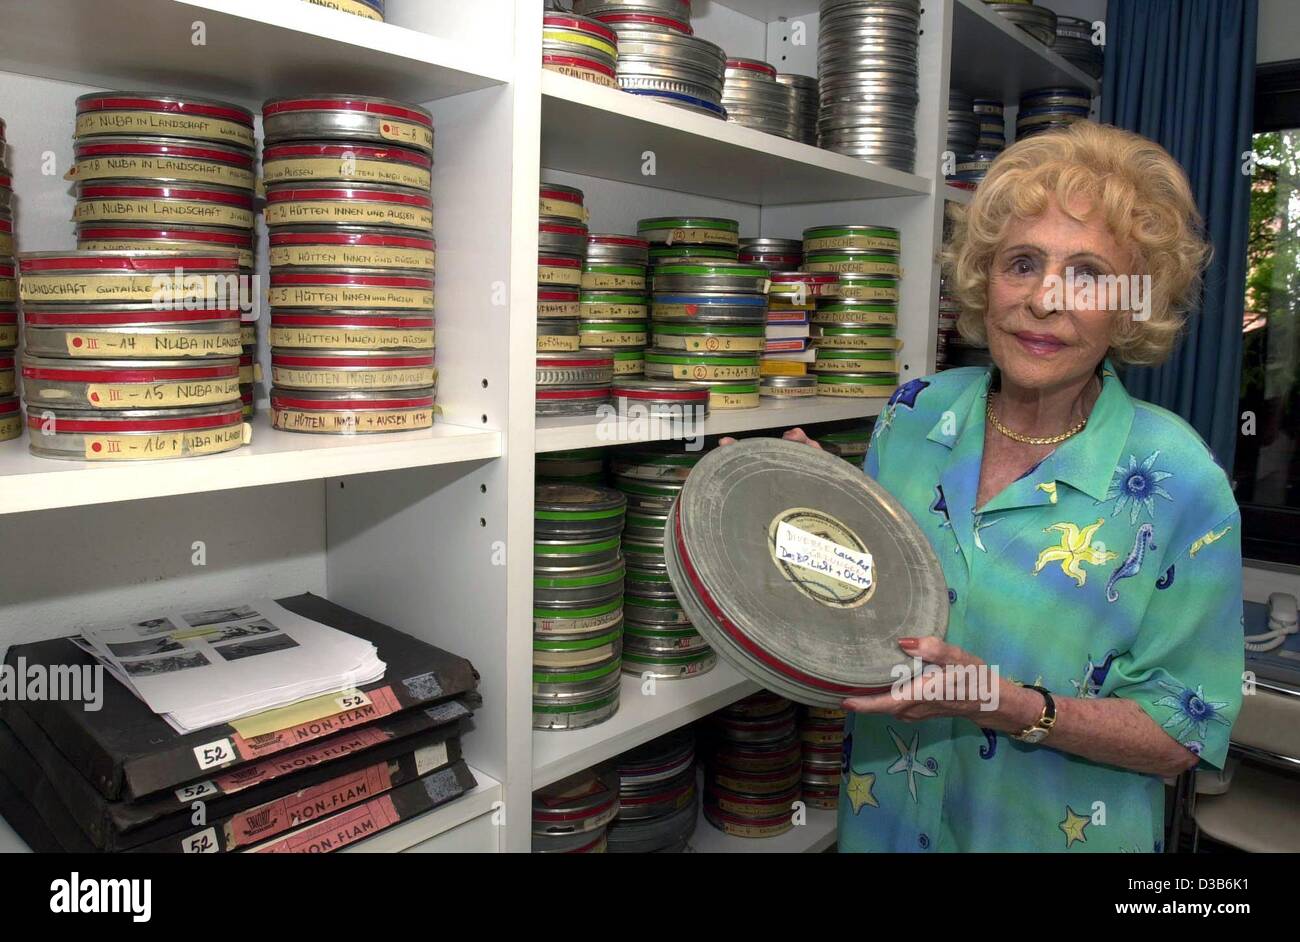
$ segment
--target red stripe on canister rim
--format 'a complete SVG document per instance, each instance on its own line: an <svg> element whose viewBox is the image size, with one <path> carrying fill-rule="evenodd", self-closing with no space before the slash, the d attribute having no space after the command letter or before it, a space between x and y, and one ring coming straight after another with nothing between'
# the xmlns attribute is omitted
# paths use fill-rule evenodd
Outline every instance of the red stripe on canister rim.
<svg viewBox="0 0 1300 942"><path fill-rule="evenodd" d="M667 391L631 389L614 384L611 389L613 395L629 399L674 400L707 402L710 394L708 387L702 387L697 390L681 391Z"/></svg>
<svg viewBox="0 0 1300 942"><path fill-rule="evenodd" d="M13 229L12 218L7 216L0 216L0 233L12 234Z"/></svg>
<svg viewBox="0 0 1300 942"><path fill-rule="evenodd" d="M13 351L8 352L0 353L0 370L13 369L15 358Z"/></svg>
<svg viewBox="0 0 1300 942"><path fill-rule="evenodd" d="M267 199L269 203L293 201L328 200L357 200L396 203L424 207L432 207L432 196L415 193L404 193L348 187L333 188L269 189Z"/></svg>
<svg viewBox="0 0 1300 942"><path fill-rule="evenodd" d="M592 235L588 237L588 245L608 245L644 249L648 250L649 244L647 240L625 236L603 235Z"/></svg>
<svg viewBox="0 0 1300 942"><path fill-rule="evenodd" d="M136 324L182 323L231 320L239 320L242 313L238 310L157 310L150 308L134 311L91 311L25 312L25 323L31 326L82 326L91 327L114 326L128 326ZM4 315L0 314L0 324Z"/></svg>
<svg viewBox="0 0 1300 942"><path fill-rule="evenodd" d="M582 198L569 191L546 189L544 183L539 195L543 199L552 199L572 203L579 206L582 206Z"/></svg>
<svg viewBox="0 0 1300 942"><path fill-rule="evenodd" d="M192 229L185 230L154 227L126 226L121 225L111 226L88 225L83 223L79 229L78 237L84 240L105 239L160 240L221 243L244 249L251 248L252 239L249 235L233 232L211 231Z"/></svg>
<svg viewBox="0 0 1300 942"><path fill-rule="evenodd" d="M121 198L142 197L146 198L177 199L228 204L251 210L253 209L253 197L244 191L232 189L198 189L185 185L178 186L163 184L145 185L95 182L79 184L78 199Z"/></svg>
<svg viewBox="0 0 1300 942"><path fill-rule="evenodd" d="M17 313L16 309L0 309L0 324L17 324Z"/></svg>
<svg viewBox="0 0 1300 942"><path fill-rule="evenodd" d="M268 147L263 151L263 162L289 158L309 158L313 157L340 158L350 157L358 159L388 160L409 163L425 169L432 168L432 159L427 154L405 148L394 147L365 146L354 144L282 144Z"/></svg>
<svg viewBox="0 0 1300 942"><path fill-rule="evenodd" d="M612 44L617 46L617 34L612 30L589 19L582 19L560 13L549 13L544 14L544 26L565 28L600 36Z"/></svg>
<svg viewBox="0 0 1300 942"><path fill-rule="evenodd" d="M726 68L735 69L740 69L766 75L775 78L777 73L775 68L768 64L745 59L729 58L726 61Z"/></svg>
<svg viewBox="0 0 1300 942"><path fill-rule="evenodd" d="M12 189L12 178L7 175L0 175L0 188Z"/></svg>
<svg viewBox="0 0 1300 942"><path fill-rule="evenodd" d="M591 398L607 398L609 391L608 387L598 387L590 389L552 390L539 388L536 393L536 400L579 400Z"/></svg>
<svg viewBox="0 0 1300 942"><path fill-rule="evenodd" d="M541 255L539 253L538 261L539 265L548 267L569 268L577 269L581 267L581 262L577 257L565 256L558 257Z"/></svg>
<svg viewBox="0 0 1300 942"><path fill-rule="evenodd" d="M334 274L326 272L312 273L288 272L272 272L270 279L270 286L334 285L424 289L433 290L436 281L430 277L399 276L366 274Z"/></svg>
<svg viewBox="0 0 1300 942"><path fill-rule="evenodd" d="M188 101L178 101L144 97L117 96L112 94L99 97L83 97L77 100L77 113L111 110L141 110L198 115L221 118L253 127L252 113L224 106Z"/></svg>
<svg viewBox="0 0 1300 942"><path fill-rule="evenodd" d="M186 380L210 380L234 378L238 376L238 366L234 364L210 366L188 365L158 368L154 367L124 368L110 370L88 369L76 366L62 367L37 367L25 364L22 370L24 378L53 381L92 382L162 382Z"/></svg>
<svg viewBox="0 0 1300 942"><path fill-rule="evenodd" d="M333 327L344 326L419 329L428 329L434 327L435 321L432 315L423 317L366 315L354 317L346 315L311 315L289 314L273 311L271 319L271 326L310 326Z"/></svg>
<svg viewBox="0 0 1300 942"><path fill-rule="evenodd" d="M433 124L431 118L425 114L393 104L344 98L328 99L305 98L301 99L287 99L266 104L263 108L263 115L267 116L296 111L352 111L403 119L432 128Z"/></svg>
<svg viewBox="0 0 1300 942"><path fill-rule="evenodd" d="M691 791L694 787L694 782L689 783L660 791L649 793L643 796L620 796L620 807L633 807L654 804L672 799L679 799Z"/></svg>
<svg viewBox="0 0 1300 942"><path fill-rule="evenodd" d="M606 76L611 79L616 79L616 71L603 63L583 57L548 53L543 54L543 64L551 64L568 66L593 71Z"/></svg>
<svg viewBox="0 0 1300 942"><path fill-rule="evenodd" d="M541 222L539 225L539 232L554 233L568 235L581 236L586 238L588 234L588 230L586 226L551 222Z"/></svg>
<svg viewBox="0 0 1300 942"><path fill-rule="evenodd" d="M575 288L570 289L562 288L548 288L544 289L539 287L538 292L538 301L570 301L577 302L580 297L579 289Z"/></svg>
<svg viewBox="0 0 1300 942"><path fill-rule="evenodd" d="M753 657L779 673L801 684L847 697L865 695L882 692L890 689L889 685L878 687L857 687L829 682L810 675L776 658L753 642L723 611L705 587L691 561L682 536L680 514L674 520L674 539L680 561L697 596L727 635Z"/></svg>
<svg viewBox="0 0 1300 942"><path fill-rule="evenodd" d="M534 814L534 820L547 823L559 821L583 820L591 818L596 818L610 809L619 800L617 794L606 802L594 807L585 808L573 811L557 811L549 808L543 815Z"/></svg>
<svg viewBox="0 0 1300 942"><path fill-rule="evenodd" d="M403 236L369 232L336 232L332 231L312 232L291 232L272 230L269 239L270 247L323 244L334 245L361 245L379 247L394 247L433 251L436 247L435 239L415 236Z"/></svg>
<svg viewBox="0 0 1300 942"><path fill-rule="evenodd" d="M339 400L304 399L275 393L270 396L271 405L275 408L295 408L319 411L359 410L379 410L401 408L416 408L432 406L435 400L433 395L419 397L379 399Z"/></svg>
<svg viewBox="0 0 1300 942"><path fill-rule="evenodd" d="M26 256L19 259L20 270L25 274L67 271L90 272L100 271L117 272L171 272L177 268L201 271L224 271L235 273L238 269L238 256L234 254L224 255L202 255L171 252L165 257L150 257L131 254L97 254L82 252L56 256L44 255L40 257Z"/></svg>
<svg viewBox="0 0 1300 942"><path fill-rule="evenodd" d="M0 415L5 415L18 412L20 407L19 401L15 396L7 399L0 399Z"/></svg>
<svg viewBox="0 0 1300 942"><path fill-rule="evenodd" d="M114 418L105 412L105 417L92 420L80 420L55 417L53 429L56 433L160 432L196 430L219 428L239 424L242 420L242 403L234 403L228 411L213 415L163 419L142 419ZM36 429L42 428L47 420L39 413L28 413L28 427Z"/></svg>
<svg viewBox="0 0 1300 942"><path fill-rule="evenodd" d="M251 170L255 160L245 151L218 150L194 144L159 142L139 142L123 141L106 143L91 139L76 145L75 154L79 159L83 157L134 155L172 156L229 163Z"/></svg>
<svg viewBox="0 0 1300 942"><path fill-rule="evenodd" d="M598 13L593 18L609 24L643 24L666 28L688 35L693 35L693 28L689 24L671 17L660 15L644 13Z"/></svg>
<svg viewBox="0 0 1300 942"><path fill-rule="evenodd" d="M0 263L0 278L14 279L15 275L15 266L11 263Z"/></svg>
<svg viewBox="0 0 1300 942"><path fill-rule="evenodd" d="M405 367L432 366L435 361L434 354L414 354L375 356L324 357L309 355L293 355L272 351L272 365L292 367L334 367L355 366L378 367Z"/></svg>

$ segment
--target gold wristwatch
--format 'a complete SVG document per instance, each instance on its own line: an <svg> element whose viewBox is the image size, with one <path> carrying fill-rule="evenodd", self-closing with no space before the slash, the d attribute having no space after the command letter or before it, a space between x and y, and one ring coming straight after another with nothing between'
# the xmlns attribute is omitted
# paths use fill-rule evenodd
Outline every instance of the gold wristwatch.
<svg viewBox="0 0 1300 942"><path fill-rule="evenodd" d="M1022 685L1026 689L1034 690L1041 694L1044 699L1044 707L1042 713L1037 721L1012 737L1019 741L1034 744L1042 742L1050 732L1056 721L1056 709L1054 701L1048 690L1036 685Z"/></svg>

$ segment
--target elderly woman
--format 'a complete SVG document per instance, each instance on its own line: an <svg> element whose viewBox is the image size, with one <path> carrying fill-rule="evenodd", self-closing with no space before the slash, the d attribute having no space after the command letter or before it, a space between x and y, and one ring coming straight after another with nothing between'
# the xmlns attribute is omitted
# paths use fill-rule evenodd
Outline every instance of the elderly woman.
<svg viewBox="0 0 1300 942"><path fill-rule="evenodd" d="M951 608L946 641L902 638L902 652L932 665L985 665L999 669L995 710L972 699L906 699L892 693L850 700L840 807L840 848L858 851L1161 851L1165 778L1194 767L1222 767L1240 700L1243 668L1240 521L1230 484L1197 434L1174 414L1129 397L1112 363L1154 364L1170 352L1208 256L1186 175L1160 146L1123 130L1083 123L1019 142L998 158L958 224L948 262L963 308L959 331L988 347L995 367L957 369L907 383L892 397L876 424L864 468L912 513L941 559ZM1136 276L1150 291L1119 295L1110 276Z"/></svg>

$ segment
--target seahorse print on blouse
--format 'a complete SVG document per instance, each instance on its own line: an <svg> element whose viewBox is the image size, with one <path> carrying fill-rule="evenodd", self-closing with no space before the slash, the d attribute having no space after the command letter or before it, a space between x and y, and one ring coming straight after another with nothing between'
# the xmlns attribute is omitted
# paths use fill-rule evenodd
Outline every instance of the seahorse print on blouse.
<svg viewBox="0 0 1300 942"><path fill-rule="evenodd" d="M1153 525L1149 523L1144 523L1138 528L1133 548L1121 566L1117 568L1108 581L1106 587L1106 597L1109 603L1118 600L1117 584L1120 580L1137 575L1140 571L1147 551L1156 549Z"/></svg>

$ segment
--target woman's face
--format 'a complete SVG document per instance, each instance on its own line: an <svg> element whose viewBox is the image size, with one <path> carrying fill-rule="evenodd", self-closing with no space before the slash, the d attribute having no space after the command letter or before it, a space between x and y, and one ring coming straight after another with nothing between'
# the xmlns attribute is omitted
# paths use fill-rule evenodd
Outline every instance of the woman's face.
<svg viewBox="0 0 1300 942"><path fill-rule="evenodd" d="M1117 243L1097 214L1089 213L1081 223L1054 204L1036 218L1013 220L1003 243L994 256L990 272L986 324L990 354L1006 380L1022 388L1044 391L1085 381L1108 351L1112 311L1104 281L1095 281L1092 291L1084 291L1084 281L1111 275L1127 276L1133 270L1131 255ZM1082 216L1090 208L1085 204L1076 207Z"/></svg>

